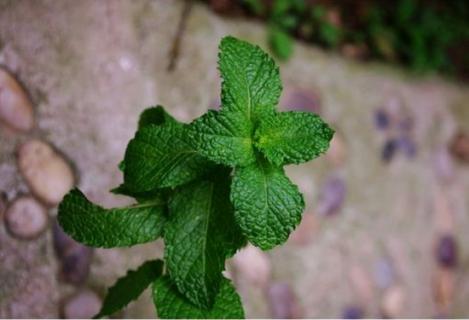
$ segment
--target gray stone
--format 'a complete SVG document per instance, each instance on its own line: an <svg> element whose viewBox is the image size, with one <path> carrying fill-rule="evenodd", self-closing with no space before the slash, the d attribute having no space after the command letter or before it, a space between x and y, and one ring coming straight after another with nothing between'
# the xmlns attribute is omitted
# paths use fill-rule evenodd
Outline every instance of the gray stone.
<svg viewBox="0 0 469 320"><path fill-rule="evenodd" d="M81 290L64 301L62 313L62 316L67 319L89 319L98 313L101 307L102 302L99 296L94 292L88 289Z"/></svg>
<svg viewBox="0 0 469 320"><path fill-rule="evenodd" d="M40 140L31 140L19 146L18 155L18 166L32 193L45 203L51 205L55 205L59 203L63 197L74 185L75 181L72 169L65 159L58 153L51 146L45 142Z"/></svg>
<svg viewBox="0 0 469 320"><path fill-rule="evenodd" d="M30 100L25 91L14 77L8 72L2 68L0 68L0 122L2 122L14 130L24 131L28 131L32 129L34 124L34 119L33 108Z"/></svg>
<svg viewBox="0 0 469 320"><path fill-rule="evenodd" d="M23 196L16 199L10 204L6 210L4 218L7 229L11 235L20 239L30 240L36 238L44 232L48 224L48 217L46 209L36 200L32 197L28 196Z"/></svg>

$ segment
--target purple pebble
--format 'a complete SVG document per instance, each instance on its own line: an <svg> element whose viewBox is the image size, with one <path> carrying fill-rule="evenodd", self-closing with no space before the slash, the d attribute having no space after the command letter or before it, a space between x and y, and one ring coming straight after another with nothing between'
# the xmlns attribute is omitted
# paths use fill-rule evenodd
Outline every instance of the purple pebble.
<svg viewBox="0 0 469 320"><path fill-rule="evenodd" d="M382 149L381 156L382 160L387 163L391 161L393 158L396 152L397 146L398 145L395 139L391 139L387 140Z"/></svg>
<svg viewBox="0 0 469 320"><path fill-rule="evenodd" d="M346 196L346 186L344 180L338 177L334 176L328 178L322 188L319 199L318 209L318 213L322 215L329 216L337 213L342 206Z"/></svg>
<svg viewBox="0 0 469 320"><path fill-rule="evenodd" d="M457 245L456 241L452 235L442 235L439 240L436 249L436 257L437 261L442 267L449 268L454 268L457 264L458 257L457 252Z"/></svg>
<svg viewBox="0 0 469 320"><path fill-rule="evenodd" d="M342 316L343 319L359 319L363 318L363 311L360 307L356 306L349 306L344 309Z"/></svg>
<svg viewBox="0 0 469 320"><path fill-rule="evenodd" d="M66 253L64 257L62 258L61 273L62 278L65 282L77 285L84 283L88 276L90 270L90 266L92 257L92 249L82 245L80 245L73 248L73 249Z"/></svg>
<svg viewBox="0 0 469 320"><path fill-rule="evenodd" d="M274 283L268 288L267 292L267 296L269 301L271 312L271 317L275 319L284 319L295 318L294 306L295 302L295 297L289 285L285 283Z"/></svg>
<svg viewBox="0 0 469 320"><path fill-rule="evenodd" d="M377 111L376 109L374 116L374 120L376 128L380 130L384 130L388 128L390 124L389 116L388 115L384 110L380 109L378 109Z"/></svg>
<svg viewBox="0 0 469 320"><path fill-rule="evenodd" d="M408 158L412 158L415 157L417 150L416 144L407 136L403 135L396 140L397 147L404 152L404 153Z"/></svg>
<svg viewBox="0 0 469 320"><path fill-rule="evenodd" d="M375 267L375 276L376 282L379 287L384 289L388 288L394 283L396 276L393 264L391 260L387 257L382 257L376 262Z"/></svg>
<svg viewBox="0 0 469 320"><path fill-rule="evenodd" d="M84 283L89 273L90 265L92 257L92 249L77 242L67 235L56 221L53 225L53 244L55 251L60 263L60 274L61 280L65 281L65 282L77 285Z"/></svg>

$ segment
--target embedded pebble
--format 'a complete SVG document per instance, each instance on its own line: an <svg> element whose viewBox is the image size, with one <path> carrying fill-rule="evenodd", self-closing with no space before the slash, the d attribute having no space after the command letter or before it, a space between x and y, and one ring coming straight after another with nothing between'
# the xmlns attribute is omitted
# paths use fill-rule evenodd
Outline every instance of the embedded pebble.
<svg viewBox="0 0 469 320"><path fill-rule="evenodd" d="M290 110L305 111L313 112L319 114L321 110L320 101L319 95L310 90L300 89L287 89L281 101L281 105Z"/></svg>
<svg viewBox="0 0 469 320"><path fill-rule="evenodd" d="M318 227L318 223L316 217L312 214L307 214L307 213L303 215L301 222L295 230L291 234L289 238L289 242L297 245L302 246L306 245L311 242L312 237L313 238L314 234Z"/></svg>
<svg viewBox="0 0 469 320"><path fill-rule="evenodd" d="M346 187L345 183L342 178L334 176L328 178L322 187L319 197L317 212L321 215L329 216L338 213L342 206L346 196Z"/></svg>
<svg viewBox="0 0 469 320"><path fill-rule="evenodd" d="M403 135L401 136L394 141L396 141L396 145L399 150L403 151L405 155L409 158L414 158L417 152L417 147L414 141L411 139L406 135Z"/></svg>
<svg viewBox="0 0 469 320"><path fill-rule="evenodd" d="M70 283L75 285L79 285L85 282L89 274L92 255L92 249L88 247L80 245L75 246L62 257L61 262L61 271L60 278L65 282Z"/></svg>
<svg viewBox="0 0 469 320"><path fill-rule="evenodd" d="M465 163L469 163L469 136L467 133L463 132L458 132L453 138L450 143L449 149L452 155L457 159Z"/></svg>
<svg viewBox="0 0 469 320"><path fill-rule="evenodd" d="M32 104L28 96L25 91L14 77L4 69L0 68L0 121L7 125L10 128L21 131L27 131L31 130L34 124L34 116Z"/></svg>
<svg viewBox="0 0 469 320"><path fill-rule="evenodd" d="M455 238L451 235L442 235L438 241L436 248L436 259L439 265L446 268L453 268L457 265L458 259L458 255L457 244Z"/></svg>
<svg viewBox="0 0 469 320"><path fill-rule="evenodd" d="M436 177L440 180L445 183L449 183L453 180L455 176L453 160L451 158L447 150L442 148L438 149L433 156L433 166L435 173Z"/></svg>
<svg viewBox="0 0 469 320"><path fill-rule="evenodd" d="M346 154L346 147L344 142L341 136L338 132L336 132L333 137L330 143L330 146L328 150L325 155L329 163L330 162L336 166L340 166L345 162Z"/></svg>
<svg viewBox="0 0 469 320"><path fill-rule="evenodd" d="M377 109L374 114L374 121L376 128L380 130L384 130L388 129L390 125L390 121L389 116L385 110L381 109Z"/></svg>
<svg viewBox="0 0 469 320"><path fill-rule="evenodd" d="M299 318L301 317L298 303L294 293L289 285L285 283L274 283L269 286L267 292L267 296L270 308L271 317L275 319L284 319Z"/></svg>
<svg viewBox="0 0 469 320"><path fill-rule="evenodd" d="M445 314L448 312L453 299L454 289L455 285L454 280L454 274L452 270L444 269L442 270L437 270L434 281L434 286L433 288L435 301L440 313Z"/></svg>
<svg viewBox="0 0 469 320"><path fill-rule="evenodd" d="M397 143L395 139L390 139L386 141L382 149L381 155L381 159L385 162L388 163L392 160L396 153L398 144Z"/></svg>
<svg viewBox="0 0 469 320"><path fill-rule="evenodd" d="M4 218L7 229L12 236L22 239L33 239L37 237L46 229L48 222L48 217L46 209L36 200L32 197L28 196L22 196L13 201L6 210Z"/></svg>
<svg viewBox="0 0 469 320"><path fill-rule="evenodd" d="M37 196L40 200L49 205L56 205L61 201L63 197L74 185L74 176L70 166L61 155L60 155L48 144L39 140L31 140L21 145L18 151L18 165L21 172L29 186L33 194Z"/></svg>
<svg viewBox="0 0 469 320"><path fill-rule="evenodd" d="M67 319L89 319L96 315L100 310L102 303L101 298L94 292L88 289L84 289L70 297L63 303L62 312L62 316Z"/></svg>
<svg viewBox="0 0 469 320"><path fill-rule="evenodd" d="M342 317L344 319L359 319L363 318L364 314L363 310L361 307L357 306L348 306L343 310Z"/></svg>
<svg viewBox="0 0 469 320"><path fill-rule="evenodd" d="M64 232L62 228L59 224L57 220L55 220L55 221L52 225L52 229L53 245L55 252L58 258L63 258L70 249L74 246L79 245L79 243L74 240Z"/></svg>
<svg viewBox="0 0 469 320"><path fill-rule="evenodd" d="M53 243L56 254L60 261L60 279L68 283L79 285L86 281L86 279L89 273L92 256L92 249L81 244L72 239L65 233L57 222L55 222L52 229L53 233Z"/></svg>
<svg viewBox="0 0 469 320"><path fill-rule="evenodd" d="M249 244L235 255L232 260L235 271L238 275L247 279L251 283L257 286L264 287L267 285L271 278L271 263L269 257L261 250L253 245Z"/></svg>
<svg viewBox="0 0 469 320"><path fill-rule="evenodd" d="M5 193L4 192L0 192L0 219L2 219L7 206L7 197Z"/></svg>
<svg viewBox="0 0 469 320"><path fill-rule="evenodd" d="M398 318L402 317L402 312L405 300L404 292L401 286L395 286L391 287L385 291L382 299L381 306L381 311L383 316L387 318Z"/></svg>
<svg viewBox="0 0 469 320"><path fill-rule="evenodd" d="M375 265L375 272L374 272L376 284L381 288L384 289L388 288L395 282L396 278L396 272L393 264L391 260L387 257L383 257L378 260Z"/></svg>

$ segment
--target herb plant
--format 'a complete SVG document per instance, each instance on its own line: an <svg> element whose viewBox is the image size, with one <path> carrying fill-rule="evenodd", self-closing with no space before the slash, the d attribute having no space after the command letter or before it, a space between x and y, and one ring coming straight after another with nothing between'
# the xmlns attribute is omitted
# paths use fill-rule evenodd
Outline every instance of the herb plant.
<svg viewBox="0 0 469 320"><path fill-rule="evenodd" d="M124 183L111 191L136 198L136 204L125 208L105 209L92 203L76 188L66 195L59 207L58 221L63 228L73 239L90 246L108 248L130 246L163 238L165 243L164 266L161 260L148 261L134 271L130 271L110 288L98 317L110 316L135 299L151 284L158 316L162 318L244 318L244 313L240 299L231 282L222 275L227 260L248 241L266 251L286 241L290 233L299 224L304 207L304 200L298 189L284 173L283 165L297 164L311 160L327 150L334 131L315 114L306 112L278 112L276 108L282 89L278 68L270 57L258 47L232 37L224 37L220 44L219 67L223 81L221 94L222 106L220 111L211 110L189 124L179 123L160 106L147 109L141 115L136 135L129 143L120 167L124 176Z"/></svg>

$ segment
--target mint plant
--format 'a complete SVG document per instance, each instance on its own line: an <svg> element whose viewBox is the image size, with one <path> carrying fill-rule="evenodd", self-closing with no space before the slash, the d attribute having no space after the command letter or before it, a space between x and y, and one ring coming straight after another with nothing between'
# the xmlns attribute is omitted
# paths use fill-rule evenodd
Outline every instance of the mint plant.
<svg viewBox="0 0 469 320"><path fill-rule="evenodd" d="M276 108L282 89L278 68L270 57L258 47L232 37L224 37L220 43L219 68L222 78L222 106L220 111L211 110L189 124L179 123L160 106L147 109L141 115L136 136L129 142L124 158L119 167L123 171L124 183L111 192L136 198L136 204L123 208L105 209L92 203L76 188L66 195L59 207L58 222L73 239L90 246L108 248L130 246L163 238L165 243L164 268L162 259L149 261L120 279L109 291L98 317L110 316L138 297L151 284L159 318L244 318L244 313L240 299L231 282L222 275L226 261L249 241L265 251L285 242L291 232L300 223L305 201L298 189L284 173L283 165L306 162L318 156L327 150L334 131L315 114L304 112L278 112Z"/></svg>

